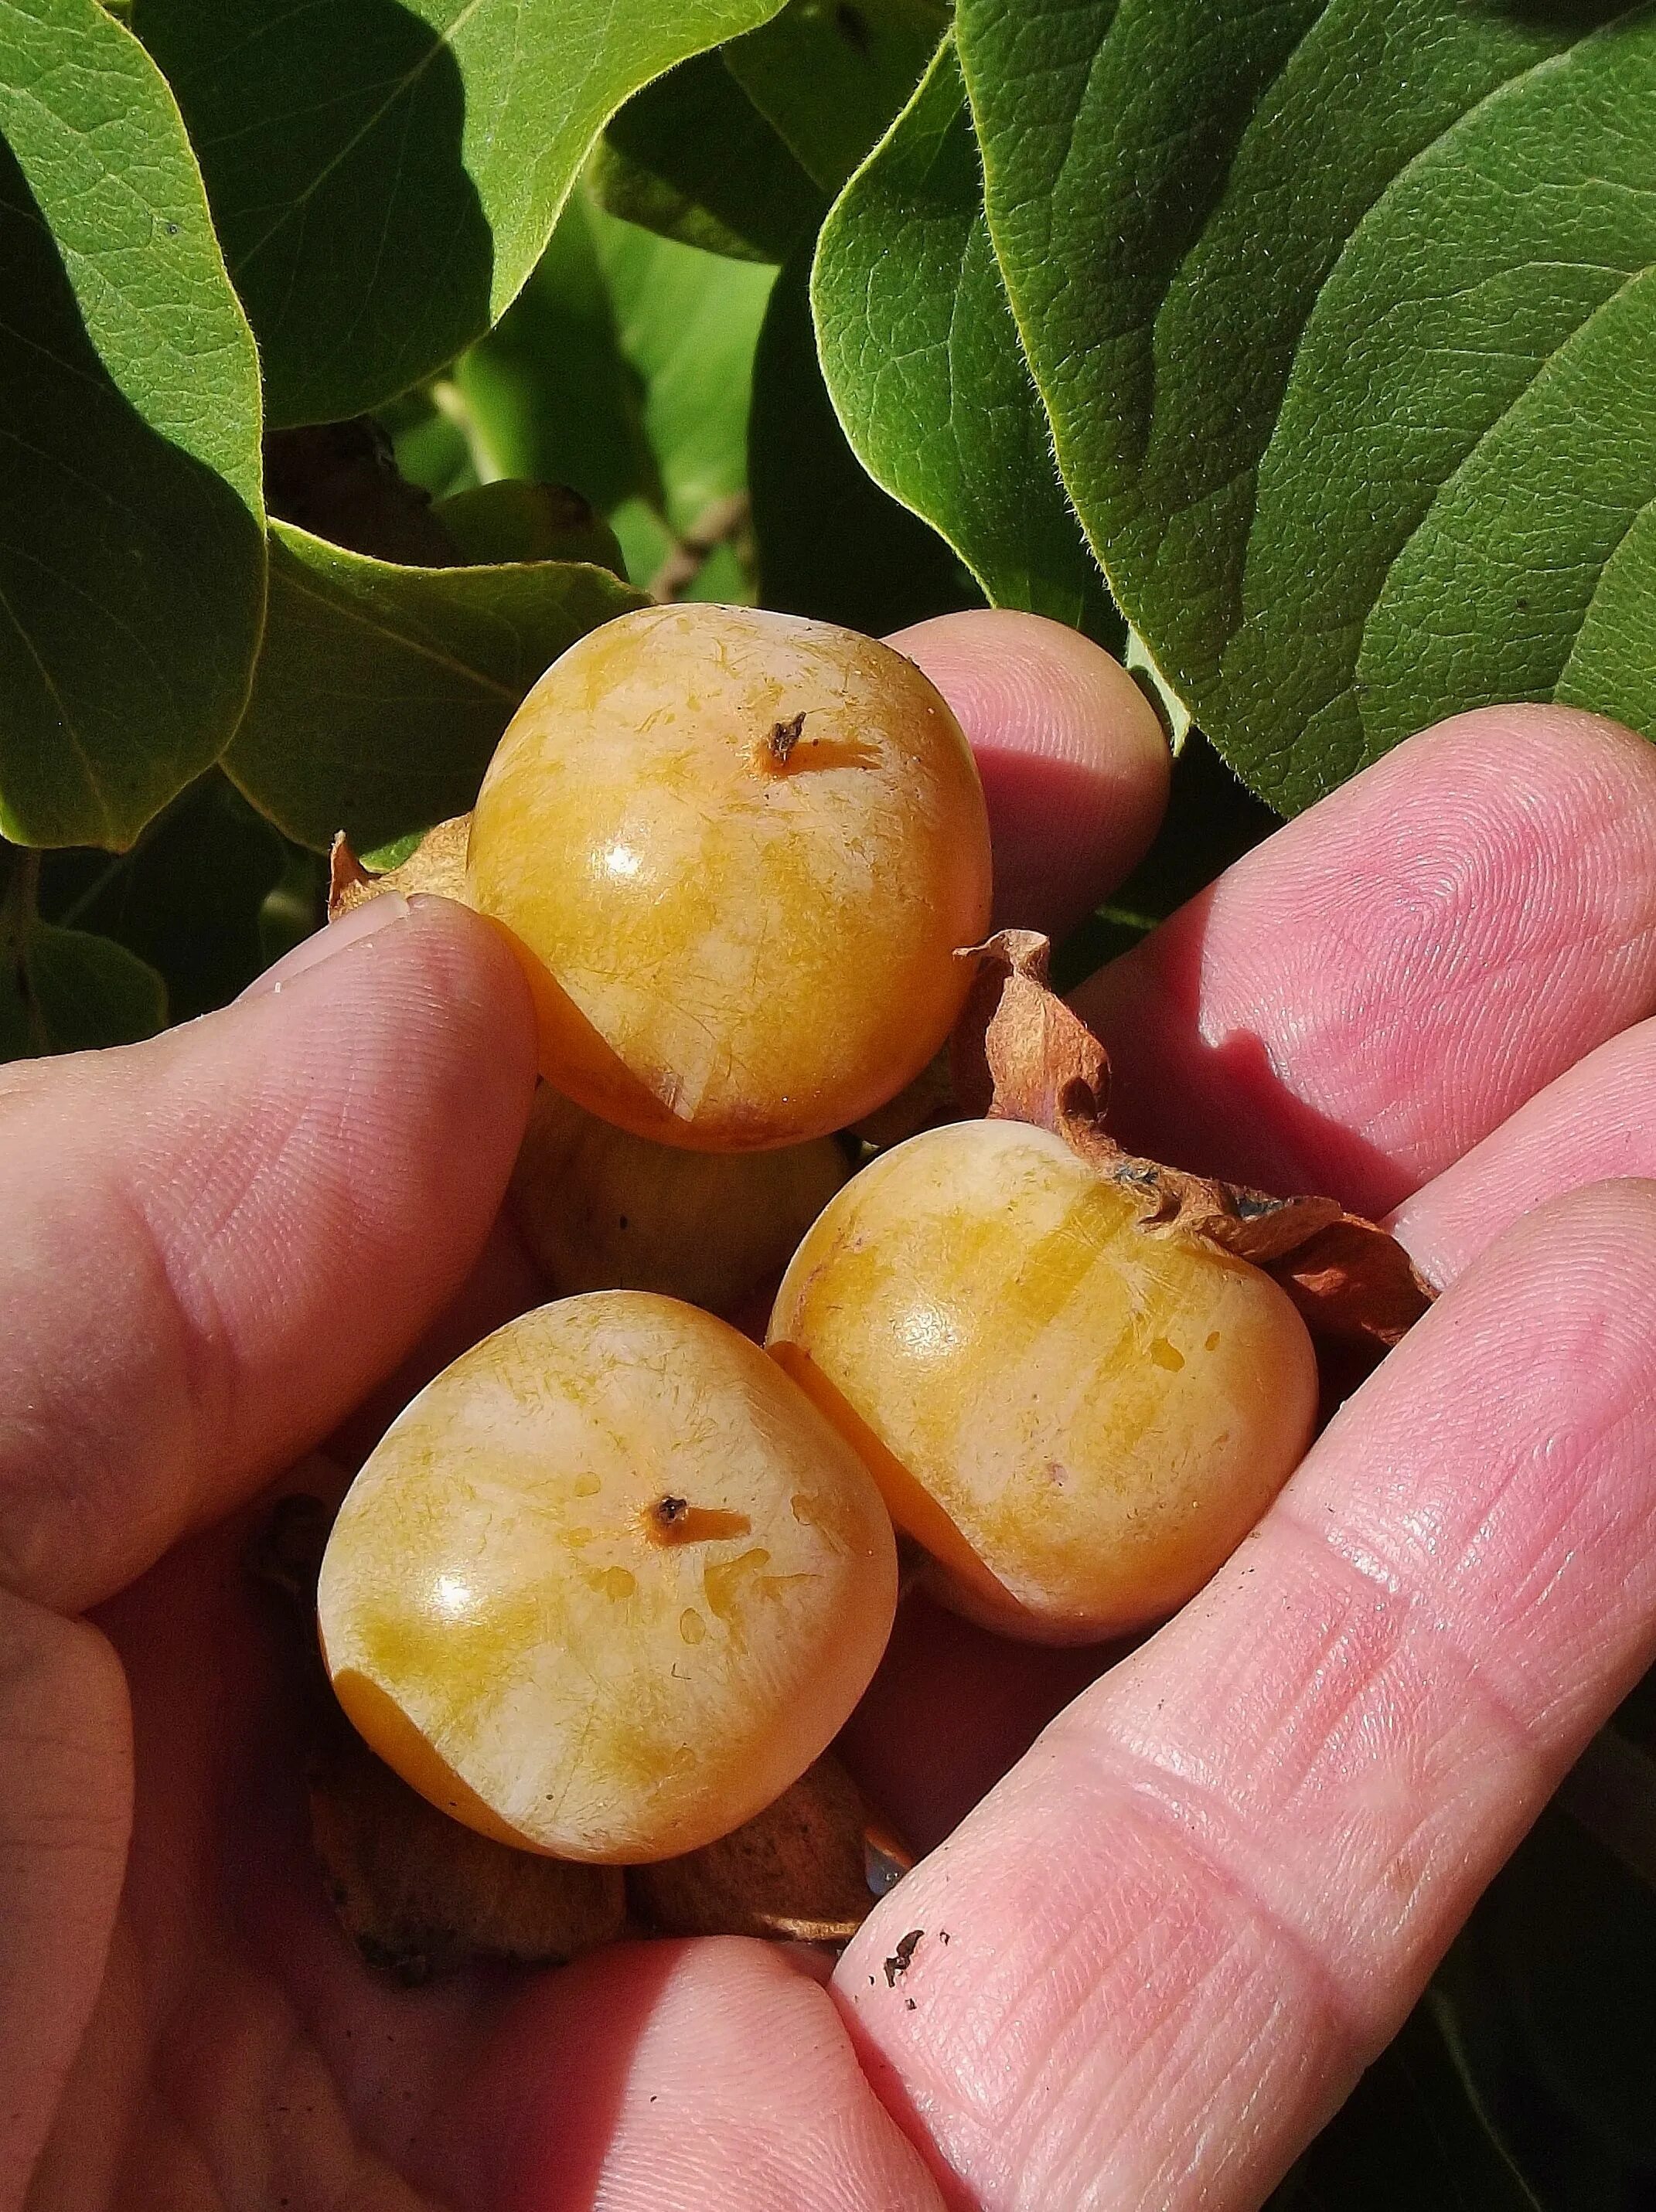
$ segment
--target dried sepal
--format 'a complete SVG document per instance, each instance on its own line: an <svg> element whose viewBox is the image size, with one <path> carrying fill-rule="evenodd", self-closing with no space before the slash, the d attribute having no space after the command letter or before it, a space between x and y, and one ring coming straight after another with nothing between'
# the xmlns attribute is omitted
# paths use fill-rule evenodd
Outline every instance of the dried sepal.
<svg viewBox="0 0 1656 2212"><path fill-rule="evenodd" d="M1347 1212L1336 1200L1314 1196L1278 1197L1130 1155L1105 1128L1111 1075L1106 1048L1048 985L1048 941L1032 932L1002 932L969 954L981 963L980 982L959 1039L959 1057L976 1056L988 1073L988 1115L1043 1127L1132 1199L1145 1233L1202 1245L1255 1265L1282 1284L1316 1335L1329 1343L1382 1350L1397 1342L1428 1305L1434 1293L1395 1239L1373 1222ZM957 1074L957 1088L965 1093L971 1080Z"/></svg>
<svg viewBox="0 0 1656 2212"><path fill-rule="evenodd" d="M426 834L411 854L396 867L378 874L365 870L343 832L335 837L330 854L330 881L327 911L330 922L383 892L396 891L406 897L419 895L441 896L465 902L466 854L471 821L469 813L440 823Z"/></svg>
<svg viewBox="0 0 1656 2212"><path fill-rule="evenodd" d="M825 1754L770 1808L728 1837L681 1857L628 1869L627 1886L635 1911L662 1934L683 1936L733 1935L844 1944L913 1860L886 1825L873 1817L850 1777L831 1755Z"/></svg>
<svg viewBox="0 0 1656 2212"><path fill-rule="evenodd" d="M307 1778L313 1838L332 1907L367 1962L413 1985L488 1959L532 1965L557 1965L618 1936L627 1911L624 1883L619 1869L567 1863L514 1849L466 1828L432 1806L399 1778L344 1723L312 1757Z"/></svg>

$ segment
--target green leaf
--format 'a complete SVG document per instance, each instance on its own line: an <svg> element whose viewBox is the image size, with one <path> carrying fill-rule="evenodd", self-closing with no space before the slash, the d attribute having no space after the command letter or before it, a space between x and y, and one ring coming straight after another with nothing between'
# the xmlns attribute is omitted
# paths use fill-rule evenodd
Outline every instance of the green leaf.
<svg viewBox="0 0 1656 2212"><path fill-rule="evenodd" d="M264 547L259 495L259 398L256 352L215 243L200 179L167 88L133 37L92 0L0 0L0 263L6 302L0 328L0 831L17 842L120 846L222 750L242 708L262 616Z"/></svg>
<svg viewBox="0 0 1656 2212"><path fill-rule="evenodd" d="M1647 125L1656 85L1656 10L1598 1L1517 8L1443 0L962 0L959 47L985 156L990 228L1071 493L1123 608L1178 695L1254 787L1282 807L1301 806L1424 720L1495 698L1562 696L1630 717L1649 732L1656 640L1648 504L1656 490L1656 143Z"/></svg>
<svg viewBox="0 0 1656 2212"><path fill-rule="evenodd" d="M82 851L52 855L46 861L40 898L41 915L50 922L114 939L159 972L173 1021L191 1019L232 1000L266 965L260 921L265 902L283 877L289 849L271 823L259 817L216 769L152 823L131 850L115 858Z"/></svg>
<svg viewBox="0 0 1656 2212"><path fill-rule="evenodd" d="M878 483L937 528L971 568L992 603L1039 612L1089 631L1120 650L1125 635L1055 470L1045 413L1030 376L988 235L978 154L953 41L945 41L915 97L837 204L819 239L812 293L827 386L855 450Z"/></svg>
<svg viewBox="0 0 1656 2212"><path fill-rule="evenodd" d="M723 56L728 70L795 155L807 174L825 192L837 191L908 100L948 24L947 0L792 0L765 26L732 43Z"/></svg>
<svg viewBox="0 0 1656 2212"><path fill-rule="evenodd" d="M570 205L542 265L503 324L464 357L454 380L472 426L480 472L571 483L612 523L634 580L648 583L681 540L707 526L710 510L741 494L745 484L746 425L753 351L775 272L768 267L723 258L653 235L577 198ZM751 595L735 563L701 574L698 590L718 586L728 599Z"/></svg>
<svg viewBox="0 0 1656 2212"><path fill-rule="evenodd" d="M629 95L685 57L764 21L777 0L334 0L298 8L289 0L138 0L135 22L173 83L203 163L219 232L261 345L272 418L285 424L340 417L369 410L439 368L501 316L537 263L599 130Z"/></svg>
<svg viewBox="0 0 1656 2212"><path fill-rule="evenodd" d="M772 294L755 362L748 463L762 602L768 606L876 634L982 602L973 581L945 540L923 520L890 497L870 477L848 443L822 379L808 299L809 257L802 253L782 270Z"/></svg>
<svg viewBox="0 0 1656 2212"><path fill-rule="evenodd" d="M780 263L800 240L819 225L827 198L807 175L775 129L757 110L716 52L689 59L636 94L611 121L588 169L590 188L606 211L685 244L735 258Z"/></svg>
<svg viewBox="0 0 1656 2212"><path fill-rule="evenodd" d="M167 996L162 979L140 958L107 938L35 921L0 960L0 1061L134 1042L157 1032L167 1021Z"/></svg>
<svg viewBox="0 0 1656 2212"><path fill-rule="evenodd" d="M613 532L581 495L561 484L500 479L452 495L436 503L434 514L469 565L533 562L575 562L596 564L624 575L623 558Z"/></svg>
<svg viewBox="0 0 1656 2212"><path fill-rule="evenodd" d="M270 621L247 718L224 763L238 787L289 836L318 848L343 829L360 850L380 845L469 808L495 744L517 705L549 664L581 635L641 601L610 572L594 566L550 562L429 570L400 567L344 551L288 525L272 529Z"/></svg>

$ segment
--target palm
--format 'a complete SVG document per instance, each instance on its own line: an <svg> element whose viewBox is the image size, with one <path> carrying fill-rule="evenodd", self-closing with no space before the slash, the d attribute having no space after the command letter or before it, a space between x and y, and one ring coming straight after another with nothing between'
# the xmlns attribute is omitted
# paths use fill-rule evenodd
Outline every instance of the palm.
<svg viewBox="0 0 1656 2212"><path fill-rule="evenodd" d="M1632 1027L1656 1002L1656 775L1642 749L1580 719L1512 714L1417 742L1282 836L1092 990L1092 1007L1117 1056L1123 1134L1186 1161L1402 1212L1403 1233L1452 1293L1340 1418L1245 1551L1174 1623L1086 1689L1099 1657L1017 1650L914 1607L847 1742L876 1796L933 1855L875 1914L826 1989L785 1954L738 1942L625 1948L558 1973L391 1991L362 1969L328 1917L307 1859L279 1661L240 1571L235 1525L191 1540L103 1610L131 1683L139 1789L131 1867L94 2016L39 2187L41 2204L757 2208L1252 2204L1395 2027L1445 1942L1593 1724L1648 1658L1656 1591L1647 1443L1656 1294L1656 1199L1641 1184L1586 1190L1476 1255L1519 1212L1555 1192L1656 1165L1647 1096L1656 1035ZM413 1073L448 1218L350 1343L313 1348L362 1303L345 1282L295 1320L268 1292L197 1301L222 1355L254 1368L247 1413L216 1401L210 1359L190 1382L217 1435L175 1439L124 1480L125 1532L50 1572L51 1500L9 1542L26 1592L67 1604L116 1581L144 1525L187 1526L250 1491L259 1458L237 1424L297 1443L379 1369L462 1264L522 1107L478 1097L476 1024L465 1010L379 1093L362 1145L423 1161ZM424 917L377 962L343 953L327 986L232 1018L315 1028L300 1060L321 1146L339 1143L341 1042L399 994L405 1021L481 952L455 924ZM390 1210L362 1222L363 1168L323 1164L309 1179L380 1265L398 1248ZM68 1473L113 1455L94 1415L70 1442ZM895 1987L879 1967L900 1935L925 1931ZM67 2029L42 2005L41 2049L77 2037L70 1972ZM192 1451L218 1487L168 1496ZM1060 1709L1038 1745L968 1818L983 1790ZM462 1009L512 988L466 969ZM236 1220L253 1237L268 1221L251 1184ZM306 1322L312 1370L283 1332ZM271 1157L293 1158L292 1109Z"/></svg>

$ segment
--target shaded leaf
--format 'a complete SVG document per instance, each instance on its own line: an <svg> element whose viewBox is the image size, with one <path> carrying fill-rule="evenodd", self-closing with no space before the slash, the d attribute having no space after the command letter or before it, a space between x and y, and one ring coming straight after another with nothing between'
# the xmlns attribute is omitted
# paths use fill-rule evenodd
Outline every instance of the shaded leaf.
<svg viewBox="0 0 1656 2212"><path fill-rule="evenodd" d="M1465 2094L1461 2077L1428 2006L1422 2004L1411 2015L1397 2038L1364 2075L1343 2108L1318 2136L1269 2202L1269 2212L1543 2212L1541 2204Z"/></svg>
<svg viewBox="0 0 1656 2212"><path fill-rule="evenodd" d="M835 205L818 242L812 296L827 386L853 444L872 475L893 495L935 526L971 568L992 603L1037 611L1082 629L1120 651L1125 634L1053 465L1046 415L1029 374L989 237L978 154L953 40L944 42L912 100Z"/></svg>
<svg viewBox="0 0 1656 2212"><path fill-rule="evenodd" d="M583 564L537 563L426 570L381 562L330 545L289 525L272 528L270 620L247 715L224 763L239 788L293 838L321 848L342 828L359 848L368 848L466 810L504 725L543 670L581 634L640 601L607 570Z"/></svg>
<svg viewBox="0 0 1656 2212"><path fill-rule="evenodd" d="M1554 2097L1614 2156L1644 2171L1656 2170L1656 2099L1652 2096L1652 2051L1656 2049L1656 1893L1600 1844L1553 1812L1543 1818L1494 1887L1479 1923L1523 2054Z"/></svg>
<svg viewBox="0 0 1656 2212"><path fill-rule="evenodd" d="M230 1001L267 963L261 921L265 902L283 878L288 852L280 836L215 770L150 825L131 851L116 858L83 851L50 856L46 864L40 904L46 920L113 938L149 964L164 980L170 1018L185 1021Z"/></svg>
<svg viewBox="0 0 1656 2212"><path fill-rule="evenodd" d="M1559 696L1648 720L1656 643L1646 505L1656 489L1656 144L1647 124L1656 80L1656 12L1647 6L1470 7L1455 0L962 0L959 46L986 157L989 224L1070 490L1122 605L1172 685L1231 762L1275 805L1300 806L1426 720L1493 698Z"/></svg>
<svg viewBox="0 0 1656 2212"><path fill-rule="evenodd" d="M97 1048L140 1041L164 1027L167 1014L165 984L153 969L122 945L89 932L61 928L33 920L17 934L0 933L0 1060Z"/></svg>
<svg viewBox="0 0 1656 2212"><path fill-rule="evenodd" d="M947 0L792 0L764 26L733 42L724 53L726 65L760 112L769 119L811 179L825 192L837 191L910 95L948 24Z"/></svg>
<svg viewBox="0 0 1656 2212"><path fill-rule="evenodd" d="M450 495L437 504L435 516L468 565L490 565L514 562L551 561L589 562L625 574L620 549L613 532L581 495L562 484L499 479Z"/></svg>
<svg viewBox="0 0 1656 2212"><path fill-rule="evenodd" d="M632 92L687 56L764 21L776 0L336 0L303 9L272 0L137 0L135 23L173 83L202 160L219 232L261 345L272 416L283 424L333 419L368 410L438 368L501 316L537 263L599 130Z"/></svg>
<svg viewBox="0 0 1656 2212"><path fill-rule="evenodd" d="M196 167L167 88L141 47L94 0L0 0L0 261L6 304L0 326L0 831L20 842L120 846L219 753L244 702L264 604L258 366L251 335L224 273Z"/></svg>
<svg viewBox="0 0 1656 2212"><path fill-rule="evenodd" d="M733 257L777 263L819 223L828 203L768 120L759 113L717 53L704 53L685 62L637 94L611 121L588 167L588 180L597 199L609 212L685 244Z"/></svg>
<svg viewBox="0 0 1656 2212"><path fill-rule="evenodd" d="M977 588L949 546L928 523L892 498L873 480L848 443L822 379L807 299L809 258L802 254L781 271L772 292L755 360L747 461L763 603L770 607L840 623L874 635L983 601Z"/></svg>

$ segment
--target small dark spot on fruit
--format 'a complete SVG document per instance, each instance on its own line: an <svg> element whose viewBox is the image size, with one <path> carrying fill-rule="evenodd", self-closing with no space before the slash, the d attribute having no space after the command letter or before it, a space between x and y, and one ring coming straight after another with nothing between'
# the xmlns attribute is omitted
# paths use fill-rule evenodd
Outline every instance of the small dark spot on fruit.
<svg viewBox="0 0 1656 2212"><path fill-rule="evenodd" d="M629 1218L624 1214L619 1217L618 1226L623 1231L627 1230L630 1225Z"/></svg>
<svg viewBox="0 0 1656 2212"><path fill-rule="evenodd" d="M911 2011L916 2009L916 2002L913 1997L909 1997L904 2000L906 2008Z"/></svg>

